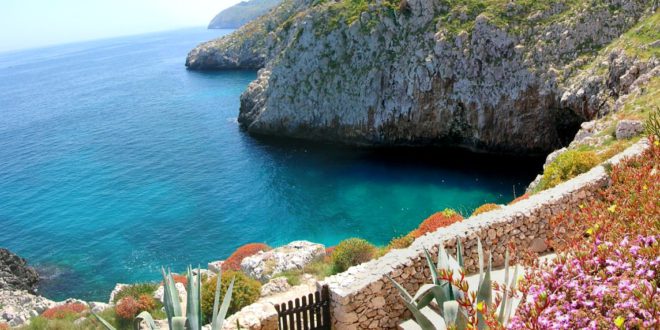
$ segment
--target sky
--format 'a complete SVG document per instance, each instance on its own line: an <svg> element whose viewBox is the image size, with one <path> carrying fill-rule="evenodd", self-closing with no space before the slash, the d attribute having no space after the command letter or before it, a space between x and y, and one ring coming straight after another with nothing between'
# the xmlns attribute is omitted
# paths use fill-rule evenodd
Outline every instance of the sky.
<svg viewBox="0 0 660 330"><path fill-rule="evenodd" d="M0 51L7 51L82 41L168 30L186 27L206 26L218 12L240 1L241 0L0 0Z"/></svg>

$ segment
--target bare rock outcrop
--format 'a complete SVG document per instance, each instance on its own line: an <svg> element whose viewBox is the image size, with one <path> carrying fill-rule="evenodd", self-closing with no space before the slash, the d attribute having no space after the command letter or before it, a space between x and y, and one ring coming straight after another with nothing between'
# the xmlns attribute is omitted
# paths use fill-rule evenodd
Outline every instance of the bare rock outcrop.
<svg viewBox="0 0 660 330"><path fill-rule="evenodd" d="M37 289L37 285L39 281L39 275L35 269L27 265L27 261L8 250L0 248L0 289L7 290L24 290L34 294Z"/></svg>

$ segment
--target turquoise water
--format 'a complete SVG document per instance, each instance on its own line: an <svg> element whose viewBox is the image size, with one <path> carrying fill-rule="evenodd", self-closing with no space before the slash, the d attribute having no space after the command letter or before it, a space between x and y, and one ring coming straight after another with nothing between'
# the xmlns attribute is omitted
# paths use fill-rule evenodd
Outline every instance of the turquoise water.
<svg viewBox="0 0 660 330"><path fill-rule="evenodd" d="M161 264L181 271L188 263L201 264L224 258L240 245L250 242L265 242L273 246L301 238L331 245L346 237L360 236L382 245L395 235L406 233L432 212L451 206L467 213L483 202L507 202L528 183L539 169L538 160L486 157L453 150L423 149L359 149L277 140L258 140L241 132L236 122L240 93L257 74L249 71L202 73L186 71L183 65L187 51L200 42L227 32L193 29L0 54L0 246L13 250L38 266L45 278L40 292L56 300L71 296L104 301L115 283L157 279Z"/></svg>

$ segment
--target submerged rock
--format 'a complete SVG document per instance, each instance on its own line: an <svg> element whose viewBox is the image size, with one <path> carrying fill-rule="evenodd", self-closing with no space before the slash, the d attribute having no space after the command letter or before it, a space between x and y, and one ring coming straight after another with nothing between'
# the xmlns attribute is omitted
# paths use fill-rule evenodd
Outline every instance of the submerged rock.
<svg viewBox="0 0 660 330"><path fill-rule="evenodd" d="M27 265L27 261L6 249L0 248L0 289L7 290L24 290L34 294L37 290L37 285L39 281L39 275L35 269Z"/></svg>
<svg viewBox="0 0 660 330"><path fill-rule="evenodd" d="M263 281L267 281L274 275L292 269L301 269L316 259L325 255L325 246L307 241L295 241L283 246L267 251L262 251L254 255L244 258L241 263L242 270L250 277Z"/></svg>

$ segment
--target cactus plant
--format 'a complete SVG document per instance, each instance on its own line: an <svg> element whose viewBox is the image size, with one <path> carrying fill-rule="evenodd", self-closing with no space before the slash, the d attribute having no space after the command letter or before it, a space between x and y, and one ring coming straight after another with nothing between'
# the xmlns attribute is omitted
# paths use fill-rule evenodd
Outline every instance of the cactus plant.
<svg viewBox="0 0 660 330"><path fill-rule="evenodd" d="M479 283L476 293L470 292L467 283L464 278L463 249L460 239L457 239L457 254L455 259L446 253L443 243L439 245L437 266L434 264L428 250L424 249L425 257L430 270L432 284L422 285L415 295L411 295L405 288L389 276L388 278L398 290L406 306L410 310L417 325L424 330L436 330L449 328L462 330L475 327L479 329L488 329L487 320L489 309L500 307L499 312L491 315L498 315L495 320L501 325L505 325L512 314L512 303L508 296L515 290L518 267L515 268L513 278L509 281L509 252L505 252L505 284L502 288L503 293L502 302L493 304L493 292L491 276L492 264L492 259L489 255L488 267L484 273L484 259L483 250L480 240L478 240ZM429 305L435 299L436 306Z"/></svg>
<svg viewBox="0 0 660 330"><path fill-rule="evenodd" d="M174 330L201 330L203 321L201 309L201 296L200 292L201 284L201 276L193 277L192 268L188 266L187 273L187 290L186 312L184 316L181 306L180 299L171 271L162 270L164 293L164 308L167 315L169 329ZM220 306L219 304L221 280L217 280L213 308L212 319L210 324L212 330L220 330L223 325L231 299L234 282L233 278ZM134 327L136 330L140 328L140 323L146 322L148 329L153 330L158 329L151 315L147 312L142 312L134 319ZM107 330L116 330L111 324L96 314L92 313L101 323Z"/></svg>

